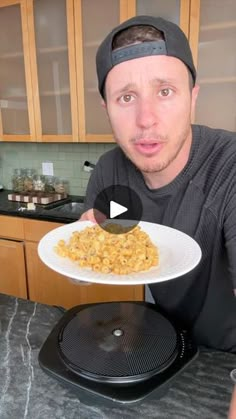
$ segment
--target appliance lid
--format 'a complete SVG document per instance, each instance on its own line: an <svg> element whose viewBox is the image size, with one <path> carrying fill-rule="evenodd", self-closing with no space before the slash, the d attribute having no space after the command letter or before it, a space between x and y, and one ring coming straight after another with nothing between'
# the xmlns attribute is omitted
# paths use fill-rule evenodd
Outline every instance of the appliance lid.
<svg viewBox="0 0 236 419"><path fill-rule="evenodd" d="M179 349L179 337L172 324L151 306L147 306L131 302L113 302L104 304L95 304L81 309L62 329L58 337L59 354L66 367L82 377L98 382L118 384L132 383L146 380L152 376L163 371L171 365L178 355Z"/></svg>

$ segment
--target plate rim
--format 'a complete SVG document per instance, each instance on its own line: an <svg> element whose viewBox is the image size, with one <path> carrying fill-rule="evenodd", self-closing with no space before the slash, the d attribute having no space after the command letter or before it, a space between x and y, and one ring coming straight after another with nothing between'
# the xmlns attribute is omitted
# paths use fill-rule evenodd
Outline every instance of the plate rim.
<svg viewBox="0 0 236 419"><path fill-rule="evenodd" d="M66 273L60 268L53 266L42 254L42 247L45 241L53 235L55 231L68 230L69 228L71 235L76 225L80 224L81 230L86 227L96 225L96 224L90 221L81 221L77 220L75 221L55 228L44 235L39 241L37 249L39 257L45 265L54 271L78 283L82 282L109 285L142 285L153 284L171 280L180 277L193 270L199 263L202 257L202 251L197 241L186 233L178 229L161 224L144 221L141 220L138 224L141 228L146 225L158 227L163 230L171 231L181 237L183 237L193 245L198 253L192 266L180 271L174 276L158 277L158 271L156 279L145 278L145 274L146 274L154 270L158 270L159 266L150 268L148 271L143 271L136 273L126 275L106 274L99 273L93 271L89 268L85 268L87 273L91 274L92 278L83 278L83 271L82 274L82 278L78 277L84 268L77 267L81 271L77 274L70 277L71 273ZM66 258L72 265L73 266L74 262ZM143 276L142 280L137 278ZM99 275L102 279L95 276ZM60 241L60 238L56 239Z"/></svg>

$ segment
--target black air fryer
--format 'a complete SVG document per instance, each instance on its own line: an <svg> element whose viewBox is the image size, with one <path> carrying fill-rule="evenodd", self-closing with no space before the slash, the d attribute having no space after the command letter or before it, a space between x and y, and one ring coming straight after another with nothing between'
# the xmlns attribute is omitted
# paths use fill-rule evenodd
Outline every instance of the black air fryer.
<svg viewBox="0 0 236 419"><path fill-rule="evenodd" d="M161 397L177 374L181 372L197 355L198 351L186 331L178 329L165 317L159 312L156 305L143 302L110 302L76 306L66 312L47 338L39 354L39 362L44 371L53 376L64 384L77 390L80 398L84 394L98 396L104 400L120 403L134 403L155 392L155 398Z"/></svg>

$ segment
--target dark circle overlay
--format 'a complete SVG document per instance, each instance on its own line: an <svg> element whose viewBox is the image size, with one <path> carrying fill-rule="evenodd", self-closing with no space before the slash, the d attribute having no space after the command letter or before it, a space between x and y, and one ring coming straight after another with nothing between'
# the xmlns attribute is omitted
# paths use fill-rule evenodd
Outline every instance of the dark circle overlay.
<svg viewBox="0 0 236 419"><path fill-rule="evenodd" d="M100 227L109 232L109 226L112 224L116 224L121 226L121 229L118 228L115 232L116 234L120 234L123 232L122 227L124 227L126 232L130 231L137 226L141 219L143 210L141 200L137 193L132 189L126 186L118 185L113 185L109 187L102 190L97 196L95 200L93 209L96 222L100 225ZM111 218L110 210L111 206L111 201L120 205L128 209L121 214L120 214L113 218ZM105 217L101 217L102 213Z"/></svg>

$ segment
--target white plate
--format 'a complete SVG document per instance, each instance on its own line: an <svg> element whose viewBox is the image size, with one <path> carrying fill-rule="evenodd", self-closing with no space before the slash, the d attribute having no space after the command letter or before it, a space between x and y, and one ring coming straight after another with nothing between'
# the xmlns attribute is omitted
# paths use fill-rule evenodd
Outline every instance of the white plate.
<svg viewBox="0 0 236 419"><path fill-rule="evenodd" d="M165 226L141 221L139 225L149 236L154 244L158 246L159 254L159 265L147 271L125 275L109 274L104 274L95 272L88 268L81 268L74 262L66 258L58 256L54 251L54 247L61 238L67 242L74 231L82 231L85 227L95 225L91 222L87 221L77 221L72 223L62 226L51 231L43 237L39 243L38 252L41 259L48 267L57 272L68 277L81 281L104 284L128 285L156 283L172 279L185 274L193 269L199 262L201 258L201 250L197 242L184 233L172 228Z"/></svg>

